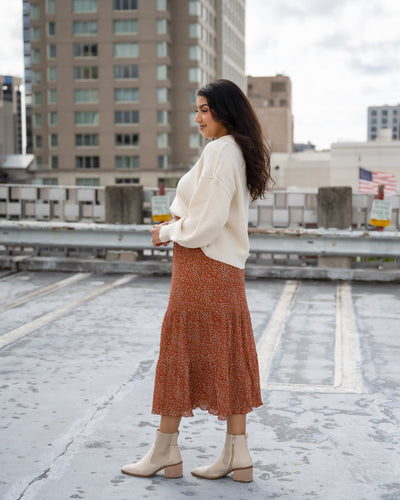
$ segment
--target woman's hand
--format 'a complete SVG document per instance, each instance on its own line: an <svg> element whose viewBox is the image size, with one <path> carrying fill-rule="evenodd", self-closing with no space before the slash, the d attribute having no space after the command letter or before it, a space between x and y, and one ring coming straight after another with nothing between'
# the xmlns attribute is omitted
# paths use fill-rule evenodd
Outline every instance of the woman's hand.
<svg viewBox="0 0 400 500"><path fill-rule="evenodd" d="M159 235L161 227L170 223L168 222L163 222L165 223L158 224L153 226L152 231L152 241L153 245L157 247L162 246L168 246L169 242L171 241L166 242L162 242Z"/></svg>

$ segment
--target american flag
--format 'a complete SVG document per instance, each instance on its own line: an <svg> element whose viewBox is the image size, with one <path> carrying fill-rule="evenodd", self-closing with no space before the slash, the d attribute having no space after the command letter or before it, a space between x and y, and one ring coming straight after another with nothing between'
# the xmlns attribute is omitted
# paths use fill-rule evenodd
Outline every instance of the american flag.
<svg viewBox="0 0 400 500"><path fill-rule="evenodd" d="M394 174L387 173L383 172L375 172L359 167L359 193L367 193L378 194L378 184L385 184L384 193L386 195L396 195L396 178Z"/></svg>

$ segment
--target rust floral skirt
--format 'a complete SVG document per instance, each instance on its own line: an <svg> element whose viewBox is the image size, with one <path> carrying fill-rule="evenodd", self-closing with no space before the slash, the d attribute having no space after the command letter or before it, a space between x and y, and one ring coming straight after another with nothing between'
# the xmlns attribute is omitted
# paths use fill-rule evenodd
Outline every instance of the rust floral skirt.
<svg viewBox="0 0 400 500"><path fill-rule="evenodd" d="M192 409L199 408L205 410L223 420L232 415L249 413L254 408L262 405L260 391L258 363L250 316L245 293L244 270L209 258L199 249L189 249L174 243L174 250L171 288L169 302L162 326L160 350L156 371L152 413L167 416L193 416Z"/></svg>

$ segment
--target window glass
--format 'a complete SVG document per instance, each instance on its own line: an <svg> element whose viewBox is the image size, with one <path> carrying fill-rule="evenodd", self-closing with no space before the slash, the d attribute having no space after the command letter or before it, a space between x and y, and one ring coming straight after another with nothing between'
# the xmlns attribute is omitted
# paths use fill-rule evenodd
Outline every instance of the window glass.
<svg viewBox="0 0 400 500"><path fill-rule="evenodd" d="M157 123L160 125L166 125L170 123L170 112L166 110L157 110Z"/></svg>
<svg viewBox="0 0 400 500"><path fill-rule="evenodd" d="M74 67L74 79L77 80L93 80L98 79L98 67L96 66L78 66Z"/></svg>
<svg viewBox="0 0 400 500"><path fill-rule="evenodd" d="M120 65L118 66L114 66L114 78L117 79L137 79L139 75L139 70L138 65L130 65L122 66L124 65Z"/></svg>
<svg viewBox="0 0 400 500"><path fill-rule="evenodd" d="M54 14L55 12L55 0L46 0L46 13L49 14Z"/></svg>
<svg viewBox="0 0 400 500"><path fill-rule="evenodd" d="M157 65L157 78L158 80L162 80L169 79L170 75L168 74L170 73L169 68L167 65Z"/></svg>
<svg viewBox="0 0 400 500"><path fill-rule="evenodd" d="M87 12L97 12L97 0L73 0L73 11L74 13Z"/></svg>
<svg viewBox="0 0 400 500"><path fill-rule="evenodd" d="M48 81L56 81L57 77L57 71L55 67L48 67L47 69Z"/></svg>
<svg viewBox="0 0 400 500"><path fill-rule="evenodd" d="M98 48L97 44L74 44L73 49L74 56L75 58L82 57L97 57L98 55Z"/></svg>
<svg viewBox="0 0 400 500"><path fill-rule="evenodd" d="M76 134L75 137L75 145L78 147L94 147L99 146L99 134Z"/></svg>
<svg viewBox="0 0 400 500"><path fill-rule="evenodd" d="M170 56L170 47L168 43L166 42L157 42L157 57L165 57Z"/></svg>
<svg viewBox="0 0 400 500"><path fill-rule="evenodd" d="M78 125L86 125L95 126L99 124L99 113L96 111L78 111L76 112L75 113L75 124Z"/></svg>
<svg viewBox="0 0 400 500"><path fill-rule="evenodd" d="M97 35L98 31L98 26L97 21L74 21L73 24L73 34L76 35Z"/></svg>
<svg viewBox="0 0 400 500"><path fill-rule="evenodd" d="M116 156L115 159L115 165L116 169L136 169L140 167L140 163L139 156Z"/></svg>
<svg viewBox="0 0 400 500"><path fill-rule="evenodd" d="M200 83L202 79L202 73L200 68L189 68L189 81L191 82L195 82Z"/></svg>
<svg viewBox="0 0 400 500"><path fill-rule="evenodd" d="M156 0L156 10L159 11L164 11L169 10L169 8L167 0Z"/></svg>
<svg viewBox="0 0 400 500"><path fill-rule="evenodd" d="M122 134L115 134L115 145L118 146L138 146L139 144L139 134L126 134L128 133Z"/></svg>
<svg viewBox="0 0 400 500"><path fill-rule="evenodd" d="M40 41L40 28L38 27L33 27L31 30L31 39L33 42Z"/></svg>
<svg viewBox="0 0 400 500"><path fill-rule="evenodd" d="M33 105L38 106L42 105L41 104L41 93L39 92L34 92L33 95Z"/></svg>
<svg viewBox="0 0 400 500"><path fill-rule="evenodd" d="M170 102L170 90L167 88L163 87L157 89L157 102L161 103Z"/></svg>
<svg viewBox="0 0 400 500"><path fill-rule="evenodd" d="M137 102L139 99L139 89L137 88L126 88L122 89L114 89L114 98L115 102Z"/></svg>
<svg viewBox="0 0 400 500"><path fill-rule="evenodd" d="M56 111L52 111L48 113L48 121L50 126L56 126L57 124L58 118L57 113Z"/></svg>
<svg viewBox="0 0 400 500"><path fill-rule="evenodd" d="M201 61L202 55L202 51L200 46L196 45L192 46L189 46L189 59L192 60L197 60Z"/></svg>
<svg viewBox="0 0 400 500"><path fill-rule="evenodd" d="M83 103L97 103L99 100L99 90L97 89L88 89L84 88L86 89L75 89L74 92L74 96L75 102L76 104Z"/></svg>
<svg viewBox="0 0 400 500"><path fill-rule="evenodd" d="M57 101L57 90L55 89L49 89L48 92L48 103L51 104L55 104Z"/></svg>
<svg viewBox="0 0 400 500"><path fill-rule="evenodd" d="M190 0L189 3L189 15L192 15L201 16L201 6L199 1L197 0Z"/></svg>
<svg viewBox="0 0 400 500"><path fill-rule="evenodd" d="M157 136L157 147L160 148L165 148L170 146L170 135L166 133L158 133Z"/></svg>
<svg viewBox="0 0 400 500"><path fill-rule="evenodd" d="M135 42L131 43L115 43L114 46L114 57L121 58L139 57L139 44Z"/></svg>
<svg viewBox="0 0 400 500"><path fill-rule="evenodd" d="M40 50L38 49L33 49L32 52L32 63L35 64L39 64L40 62Z"/></svg>
<svg viewBox="0 0 400 500"><path fill-rule="evenodd" d="M169 156L167 155L159 155L157 158L157 165L159 169L167 169L169 165Z"/></svg>
<svg viewBox="0 0 400 500"><path fill-rule="evenodd" d="M113 24L114 26L114 34L118 35L119 34L137 34L138 32L138 22L135 18L134 20L114 20Z"/></svg>
<svg viewBox="0 0 400 500"><path fill-rule="evenodd" d="M33 115L33 123L34 127L40 128L42 125L42 118L41 114L38 113Z"/></svg>
<svg viewBox="0 0 400 500"><path fill-rule="evenodd" d="M31 19L39 19L40 17L40 13L39 6L37 5L32 5L31 8L31 13L30 15Z"/></svg>
<svg viewBox="0 0 400 500"><path fill-rule="evenodd" d="M42 148L42 136L40 135L35 135L34 138L34 142L35 148Z"/></svg>
<svg viewBox="0 0 400 500"><path fill-rule="evenodd" d="M138 1L136 0L114 0L113 4L114 10L137 10L138 6Z"/></svg>
<svg viewBox="0 0 400 500"><path fill-rule="evenodd" d="M51 156L50 159L50 166L52 170L54 170L58 169L58 156Z"/></svg>
<svg viewBox="0 0 400 500"><path fill-rule="evenodd" d="M192 38L201 38L201 25L198 23L190 23L189 26L189 37Z"/></svg>
<svg viewBox="0 0 400 500"><path fill-rule="evenodd" d="M41 72L39 71L32 71L32 83L35 84L40 84L41 82Z"/></svg>
<svg viewBox="0 0 400 500"><path fill-rule="evenodd" d="M168 23L167 19L157 19L156 24L156 33L159 34L167 34L169 30Z"/></svg>
<svg viewBox="0 0 400 500"><path fill-rule="evenodd" d="M48 36L54 36L56 33L56 27L55 22L51 21L47 23L47 32Z"/></svg>
<svg viewBox="0 0 400 500"><path fill-rule="evenodd" d="M189 147L191 148L195 148L197 149L201 147L201 136L198 134L190 134L189 137Z"/></svg>
<svg viewBox="0 0 400 500"><path fill-rule="evenodd" d="M85 169L96 168L96 169L100 168L100 157L98 156L79 156L75 157L75 165L77 169Z"/></svg>
<svg viewBox="0 0 400 500"><path fill-rule="evenodd" d="M47 57L50 59L55 59L56 57L56 45L52 44L51 44L47 46Z"/></svg>
<svg viewBox="0 0 400 500"><path fill-rule="evenodd" d="M127 110L125 111L115 111L114 114L114 123L117 124L138 124L139 122L139 111L135 110Z"/></svg>
<svg viewBox="0 0 400 500"><path fill-rule="evenodd" d="M58 145L58 135L56 134L50 134L49 139L49 143L50 147L57 147Z"/></svg>
<svg viewBox="0 0 400 500"><path fill-rule="evenodd" d="M79 186L100 186L100 180L97 178L85 178L83 179L76 179L76 185Z"/></svg>

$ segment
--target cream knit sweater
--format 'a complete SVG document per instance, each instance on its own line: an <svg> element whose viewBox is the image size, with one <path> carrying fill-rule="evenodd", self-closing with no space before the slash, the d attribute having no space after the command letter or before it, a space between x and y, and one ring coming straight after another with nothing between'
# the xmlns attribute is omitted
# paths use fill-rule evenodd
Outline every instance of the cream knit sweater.
<svg viewBox="0 0 400 500"><path fill-rule="evenodd" d="M231 135L226 135L207 144L195 166L181 178L178 184L175 198L170 208L172 215L181 218L162 227L160 231L160 241L166 242L171 240L187 248L200 248L209 258L243 269L249 252L248 229L248 219L249 193L247 188L245 162L240 148Z"/></svg>

